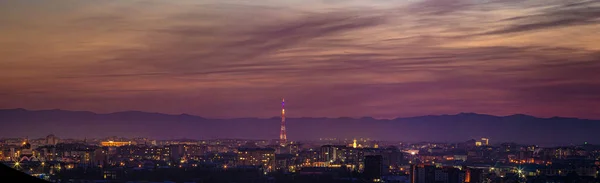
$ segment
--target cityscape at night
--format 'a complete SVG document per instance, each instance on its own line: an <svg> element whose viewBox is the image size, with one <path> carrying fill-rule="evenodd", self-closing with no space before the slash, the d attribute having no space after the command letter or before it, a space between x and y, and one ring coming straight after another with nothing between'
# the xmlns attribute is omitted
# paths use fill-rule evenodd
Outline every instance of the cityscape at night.
<svg viewBox="0 0 600 183"><path fill-rule="evenodd" d="M279 138L259 140L255 139L176 139L164 140L141 137L130 138L122 137L86 138L82 139L62 138L52 134L39 138L0 138L0 158L4 164L38 178L54 182L67 180L73 182L134 182L145 181L164 182L370 182L425 183L433 182L466 183L511 182L599 182L600 146L584 143L550 147L533 144L521 144L513 142L497 142L487 137L469 139L459 142L408 142L372 139L367 137L345 138L321 138L314 140L292 141L287 139L285 103L282 99ZM15 110L4 110L3 116Z"/></svg>
<svg viewBox="0 0 600 183"><path fill-rule="evenodd" d="M0 2L0 182L105 183L600 183L600 1L596 0L168 0L68 0L50 1L18 0Z"/></svg>
<svg viewBox="0 0 600 183"><path fill-rule="evenodd" d="M191 139L169 140L155 140L147 138L133 138L111 137L95 139L62 139L52 134L42 138L2 138L2 150L0 156L4 164L46 180L85 180L124 181L146 180L162 182L164 178L171 177L170 181L209 182L213 179L232 180L237 179L252 182L267 182L275 177L282 181L303 180L346 181L372 180L379 182L486 182L533 181L537 180L550 181L564 181L565 177L576 176L578 182L597 182L600 146L584 143L577 145L554 147L540 147L534 144L496 143L486 137L455 143L438 143L432 142L410 143L374 140L367 138L343 139L327 138L311 141L291 141L287 143L281 143L280 139L268 140L224 139L196 140ZM240 171L248 173L235 178L225 176L228 172L233 173ZM214 172L209 174L224 177L198 176L197 172ZM175 178L165 173L176 173Z"/></svg>

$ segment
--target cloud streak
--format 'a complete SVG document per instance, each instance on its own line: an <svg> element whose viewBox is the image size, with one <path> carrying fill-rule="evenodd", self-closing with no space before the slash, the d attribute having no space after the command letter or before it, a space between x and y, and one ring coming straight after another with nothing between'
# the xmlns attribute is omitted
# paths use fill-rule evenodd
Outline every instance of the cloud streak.
<svg viewBox="0 0 600 183"><path fill-rule="evenodd" d="M517 23L506 28L485 33L482 35L491 35L500 34L517 33L521 32L539 30L553 28L562 28L570 26L593 24L598 24L598 20L600 17L600 3L588 2L583 3L576 3L563 5L559 7L548 8L534 15L520 16L507 19L507 21L516 21Z"/></svg>
<svg viewBox="0 0 600 183"><path fill-rule="evenodd" d="M105 3L94 6L85 2L60 12L48 10L30 14L11 11L11 19L32 20L22 24L6 21L9 32L0 36L0 46L0 52L7 56L0 61L0 92L0 108L20 107L33 109L54 108L108 112L126 110L142 110L171 113L188 113L211 117L275 117L279 98L290 99L290 116L369 116L389 118L404 116L466 112L479 112L500 115L523 113L541 116L571 116L587 118L600 118L600 113L578 107L599 108L598 83L589 78L599 78L600 41L592 35L599 30L599 3L591 1L514 1L502 0L480 3L464 0L448 1L418 1L414 3L378 1L378 6L346 1L323 2L319 1L270 3L265 1L252 5L239 3L227 4L217 2ZM53 22L35 20L44 16Z"/></svg>

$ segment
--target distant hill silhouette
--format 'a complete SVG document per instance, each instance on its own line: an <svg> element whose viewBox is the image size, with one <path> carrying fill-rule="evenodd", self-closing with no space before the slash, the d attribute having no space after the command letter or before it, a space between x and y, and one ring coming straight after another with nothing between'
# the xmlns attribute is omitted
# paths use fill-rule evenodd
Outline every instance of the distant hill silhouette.
<svg viewBox="0 0 600 183"><path fill-rule="evenodd" d="M288 139L296 140L315 139L328 137L347 138L362 137L383 140L456 142L483 137L489 137L492 142L506 142L531 143L546 145L560 145L590 143L600 144L600 120L593 120L557 117L549 118L542 118L521 114L506 116L499 116L471 113L461 113L453 115L433 115L391 119L375 119L370 117L354 118L341 117L337 118L287 118ZM33 111L24 109L2 109L0 113L0 137L43 137L51 133L63 138L86 138L113 136L136 137L141 136L162 139L189 138L199 139L226 138L274 139L278 138L280 118L276 117L264 119L254 118L222 119L210 119L186 114L174 115L133 111L100 114L84 111L46 110Z"/></svg>

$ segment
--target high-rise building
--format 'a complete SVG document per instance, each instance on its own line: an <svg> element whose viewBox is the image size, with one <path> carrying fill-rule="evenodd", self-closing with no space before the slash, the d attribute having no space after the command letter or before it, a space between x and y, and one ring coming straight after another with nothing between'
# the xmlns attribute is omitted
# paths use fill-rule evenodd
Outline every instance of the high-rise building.
<svg viewBox="0 0 600 183"><path fill-rule="evenodd" d="M176 144L174 145L170 145L169 148L169 156L172 162L173 161L180 161L185 155L185 146L182 144Z"/></svg>
<svg viewBox="0 0 600 183"><path fill-rule="evenodd" d="M322 146L320 151L321 153L321 161L325 162L329 162L332 163L336 161L338 157L337 156L338 147L333 145L325 145L323 146Z"/></svg>
<svg viewBox="0 0 600 183"><path fill-rule="evenodd" d="M297 159L298 158L294 155L296 154L276 154L274 158L275 158L275 169L279 171L286 172L293 172L297 169L296 168L294 165Z"/></svg>
<svg viewBox="0 0 600 183"><path fill-rule="evenodd" d="M55 145L59 143L59 139L55 136L52 134L51 134L47 136L45 142L46 140L46 145Z"/></svg>
<svg viewBox="0 0 600 183"><path fill-rule="evenodd" d="M483 183L484 181L484 174L483 176L484 171L482 169L466 168L466 167L464 168L465 172L465 183Z"/></svg>
<svg viewBox="0 0 600 183"><path fill-rule="evenodd" d="M395 172L399 171L400 166L403 162L404 160L404 153L399 150L398 148L394 147L390 147L383 150L381 150L380 154L382 155L383 171L386 172Z"/></svg>
<svg viewBox="0 0 600 183"><path fill-rule="evenodd" d="M439 182L452 183L461 183L465 182L466 178L465 172L457 168L452 167L448 167L436 168L435 166L423 165L412 165L410 175L410 183L435 183Z"/></svg>
<svg viewBox="0 0 600 183"><path fill-rule="evenodd" d="M381 155L367 155L369 156L365 156L364 163L364 169L363 173L364 173L366 179L372 181L377 182L381 179L382 171L382 159L383 159Z"/></svg>
<svg viewBox="0 0 600 183"><path fill-rule="evenodd" d="M94 150L94 152L93 157L91 161L91 165L96 166L103 166L107 164L108 164L109 160L108 151L107 152L108 147L103 147L105 148L98 148Z"/></svg>
<svg viewBox="0 0 600 183"><path fill-rule="evenodd" d="M410 183L435 183L435 167L433 166L417 165L413 165L411 166L410 175Z"/></svg>

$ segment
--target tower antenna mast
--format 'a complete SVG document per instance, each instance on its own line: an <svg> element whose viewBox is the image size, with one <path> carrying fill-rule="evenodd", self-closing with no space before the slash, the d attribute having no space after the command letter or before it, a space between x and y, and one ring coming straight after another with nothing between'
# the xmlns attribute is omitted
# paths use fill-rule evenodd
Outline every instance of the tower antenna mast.
<svg viewBox="0 0 600 183"><path fill-rule="evenodd" d="M281 120L280 137L280 144L281 146L285 146L287 142L286 130L285 123L285 103L284 99L282 99L282 103Z"/></svg>

